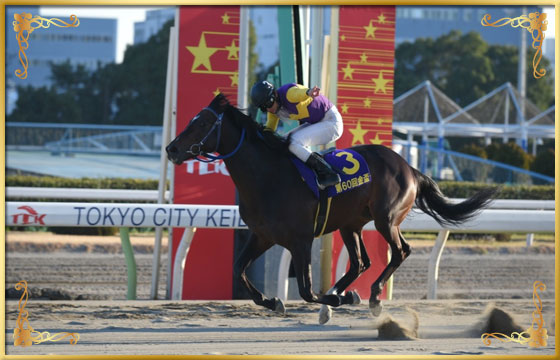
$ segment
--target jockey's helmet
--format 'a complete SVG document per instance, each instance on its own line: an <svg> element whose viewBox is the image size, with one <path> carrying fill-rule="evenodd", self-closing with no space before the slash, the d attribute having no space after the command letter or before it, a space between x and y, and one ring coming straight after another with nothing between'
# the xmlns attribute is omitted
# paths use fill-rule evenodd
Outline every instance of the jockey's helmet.
<svg viewBox="0 0 560 360"><path fill-rule="evenodd" d="M276 98L274 86L270 82L266 81L259 81L254 84L251 90L250 96L253 104L258 107L264 112L273 105Z"/></svg>

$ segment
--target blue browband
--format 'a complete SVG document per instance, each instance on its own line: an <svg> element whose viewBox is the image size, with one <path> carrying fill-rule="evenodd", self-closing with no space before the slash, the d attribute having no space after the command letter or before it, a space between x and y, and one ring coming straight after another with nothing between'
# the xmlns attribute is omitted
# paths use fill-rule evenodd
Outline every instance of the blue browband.
<svg viewBox="0 0 560 360"><path fill-rule="evenodd" d="M211 112L215 115L217 119L214 124L210 130L206 135L199 143L191 145L191 147L188 152L196 156L195 159L199 161L207 163L216 161L217 160L226 159L235 155L240 148L244 140L245 134L245 130L243 127L239 142L234 150L228 154L216 156L206 152L202 151L202 147L209 136L217 129L218 133L217 134L216 146L212 153L216 152L220 142L221 136L221 128L223 117L223 113L217 114L211 107L207 107L202 110L207 110ZM204 159L199 157L199 155L203 155L205 157L209 159L209 160ZM196 147L199 151L193 151Z"/></svg>

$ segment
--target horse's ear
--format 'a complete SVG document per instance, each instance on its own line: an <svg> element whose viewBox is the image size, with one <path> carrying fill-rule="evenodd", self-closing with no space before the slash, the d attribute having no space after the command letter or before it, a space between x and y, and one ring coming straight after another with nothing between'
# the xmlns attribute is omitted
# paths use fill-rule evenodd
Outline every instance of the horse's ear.
<svg viewBox="0 0 560 360"><path fill-rule="evenodd" d="M222 93L219 93L212 101L210 105L211 108L213 105L218 108L223 109L230 104L228 98L227 100L227 96Z"/></svg>

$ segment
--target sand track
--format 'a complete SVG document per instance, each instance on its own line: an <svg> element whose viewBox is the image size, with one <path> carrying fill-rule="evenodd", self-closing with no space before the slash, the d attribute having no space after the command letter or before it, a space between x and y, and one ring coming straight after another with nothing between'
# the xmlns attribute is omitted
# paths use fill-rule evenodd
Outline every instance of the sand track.
<svg viewBox="0 0 560 360"><path fill-rule="evenodd" d="M6 286L7 290L20 280L28 280L31 291L57 289L66 291L66 295L98 300L50 300L30 298L27 307L30 323L35 329L52 333L70 331L80 333L80 341L74 347L66 341L14 348L12 336L18 313L17 294L6 302L6 337L7 355L74 354L259 354L394 355L417 354L430 355L537 355L554 354L554 253L548 249L505 251L491 249L475 253L453 249L446 252L441 260L438 287L440 300L430 301L421 299L426 296L428 251L416 251L394 275L394 300L385 302L384 312L404 325L412 321L406 306L419 314L418 340L380 341L366 303L334 309L333 318L326 326L317 325L319 305L293 301L286 303L287 314L282 316L257 306L248 300L228 301L149 301L152 256L142 251L136 253L138 276L138 301L126 301L127 273L123 255L118 250L118 238L105 244L92 242L90 247L69 251L65 245L51 247L67 251L47 251L38 241L15 239L8 234L6 260ZM519 325L528 329L533 311L532 286L535 279L544 282L548 289L542 294L545 325L550 335L547 347L533 348L521 344L495 342L490 346L484 345L479 337L473 337L469 332L492 301L499 307L512 314ZM167 259L164 255L161 271L160 298L165 296L165 269ZM133 240L133 245L149 247L151 239Z"/></svg>

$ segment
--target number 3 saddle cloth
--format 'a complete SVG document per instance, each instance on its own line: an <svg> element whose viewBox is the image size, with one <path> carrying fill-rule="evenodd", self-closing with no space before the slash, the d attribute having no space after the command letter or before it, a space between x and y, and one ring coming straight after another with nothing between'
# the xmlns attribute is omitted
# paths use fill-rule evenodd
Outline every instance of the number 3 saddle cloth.
<svg viewBox="0 0 560 360"><path fill-rule="evenodd" d="M332 168L340 174L341 182L335 185L326 188L328 197L334 197L337 195L368 183L372 180L368 165L363 157L356 152L350 149L333 150L323 155L324 159L330 164ZM304 181L308 186L317 198L319 198L319 190L317 185L316 176L313 170L312 170L300 160L293 156L292 161L300 173Z"/></svg>

